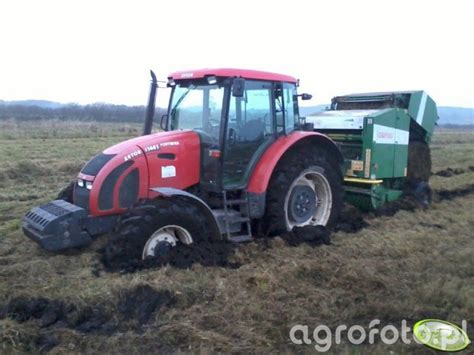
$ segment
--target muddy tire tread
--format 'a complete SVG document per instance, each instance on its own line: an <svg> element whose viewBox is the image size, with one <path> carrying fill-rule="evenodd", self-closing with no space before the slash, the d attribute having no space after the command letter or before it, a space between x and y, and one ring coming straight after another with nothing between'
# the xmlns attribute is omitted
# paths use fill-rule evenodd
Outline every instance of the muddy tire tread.
<svg viewBox="0 0 474 355"><path fill-rule="evenodd" d="M267 191L267 201L265 215L262 224L266 234L273 235L286 232L284 209L284 202L286 194L293 180L305 169L311 166L315 166L322 167L331 187L333 203L331 214L328 225L333 224L341 211L343 202L342 172L339 166L335 160L330 158L324 150L316 147L306 147L303 149L298 149L287 153L279 162L272 175Z"/></svg>

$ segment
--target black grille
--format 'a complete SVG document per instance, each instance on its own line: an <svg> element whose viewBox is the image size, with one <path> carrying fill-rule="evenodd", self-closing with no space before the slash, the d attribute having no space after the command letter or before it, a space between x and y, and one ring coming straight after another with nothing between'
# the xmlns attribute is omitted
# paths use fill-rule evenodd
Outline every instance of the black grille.
<svg viewBox="0 0 474 355"><path fill-rule="evenodd" d="M50 222L61 220L63 217L65 218L72 213L75 213L79 211L84 211L83 209L77 206L67 202L63 200L56 200L33 208L28 212L27 212L23 218L23 222L27 223L30 227L35 229L41 232L45 230L48 226L51 227Z"/></svg>
<svg viewBox="0 0 474 355"><path fill-rule="evenodd" d="M103 184L100 191L99 196L99 206L100 210L110 210L113 206L113 191L118 179L122 173L132 165L133 165L133 161L127 161L118 166L108 175Z"/></svg>
<svg viewBox="0 0 474 355"><path fill-rule="evenodd" d="M97 174L103 166L115 156L114 154L107 154L99 153L99 154L92 158L83 168L81 172L84 174L93 176L97 175Z"/></svg>
<svg viewBox="0 0 474 355"><path fill-rule="evenodd" d="M25 215L25 219L29 222L31 223L32 222L37 224L41 226L41 227L45 227L49 220L36 213L34 210L27 212Z"/></svg>
<svg viewBox="0 0 474 355"><path fill-rule="evenodd" d="M137 168L135 168L127 175L123 181L119 191L119 203L120 207L125 208L129 207L134 204L137 200L138 196L139 184L139 172Z"/></svg>
<svg viewBox="0 0 474 355"><path fill-rule="evenodd" d="M39 207L47 212L52 214L58 217L62 216L70 212L70 211L57 204L55 204L50 202L40 206Z"/></svg>

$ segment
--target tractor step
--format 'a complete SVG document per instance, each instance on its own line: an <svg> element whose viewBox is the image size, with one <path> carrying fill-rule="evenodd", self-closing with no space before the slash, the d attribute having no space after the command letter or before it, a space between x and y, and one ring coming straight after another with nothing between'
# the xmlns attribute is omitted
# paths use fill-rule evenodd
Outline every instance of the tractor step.
<svg viewBox="0 0 474 355"><path fill-rule="evenodd" d="M253 237L249 235L237 235L235 236L231 236L229 240L232 242L239 243L252 241L253 239Z"/></svg>
<svg viewBox="0 0 474 355"><path fill-rule="evenodd" d="M229 217L224 217L224 220L228 222L229 223L239 223L250 222L250 218L245 216L233 217L235 216L227 216Z"/></svg>
<svg viewBox="0 0 474 355"><path fill-rule="evenodd" d="M244 242L252 240L251 222L248 197L245 191L242 192L240 198L232 199L227 199L227 191L222 191L223 201L223 210L217 210L213 211L214 215L219 215L222 222L219 223L222 234L226 236L227 240L234 242ZM239 206L237 210L231 207L233 206ZM239 233L247 233L245 234L237 234Z"/></svg>
<svg viewBox="0 0 474 355"><path fill-rule="evenodd" d="M245 199L236 199L234 200L227 200L227 205L235 205L246 204L248 201Z"/></svg>

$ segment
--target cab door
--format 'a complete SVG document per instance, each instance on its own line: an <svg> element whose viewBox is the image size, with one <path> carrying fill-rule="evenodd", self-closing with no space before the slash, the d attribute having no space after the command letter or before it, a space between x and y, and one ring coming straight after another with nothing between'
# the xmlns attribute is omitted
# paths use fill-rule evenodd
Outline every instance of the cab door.
<svg viewBox="0 0 474 355"><path fill-rule="evenodd" d="M245 187L250 173L258 158L275 139L274 101L273 88L273 84L269 82L246 80L245 85L244 95L240 97L231 96L230 101L228 115L228 120L225 135L223 170L223 181L224 189L240 189Z"/></svg>

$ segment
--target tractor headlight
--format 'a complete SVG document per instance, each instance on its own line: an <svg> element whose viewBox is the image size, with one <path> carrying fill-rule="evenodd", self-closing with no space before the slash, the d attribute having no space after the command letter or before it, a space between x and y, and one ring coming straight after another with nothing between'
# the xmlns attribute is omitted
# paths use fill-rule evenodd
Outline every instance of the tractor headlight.
<svg viewBox="0 0 474 355"><path fill-rule="evenodd" d="M86 181L86 188L89 190L93 189L92 188L92 182L90 181Z"/></svg>
<svg viewBox="0 0 474 355"><path fill-rule="evenodd" d="M80 187L84 187L84 180L80 179L77 180L77 185Z"/></svg>

